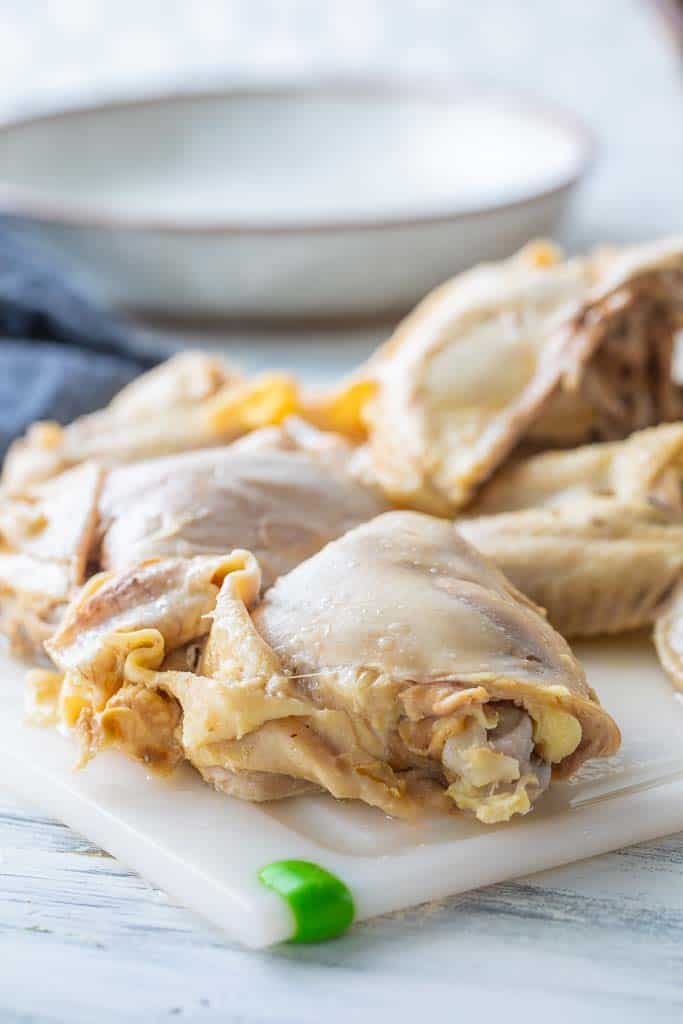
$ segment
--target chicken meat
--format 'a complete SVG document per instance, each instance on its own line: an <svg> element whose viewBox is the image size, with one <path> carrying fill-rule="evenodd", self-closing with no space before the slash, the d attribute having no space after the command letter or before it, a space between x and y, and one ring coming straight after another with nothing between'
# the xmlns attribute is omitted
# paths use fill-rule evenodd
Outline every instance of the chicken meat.
<svg viewBox="0 0 683 1024"><path fill-rule="evenodd" d="M246 545L259 557L264 587L343 533L387 509L385 500L352 477L349 467L352 451L343 437L328 434L292 417L279 427L263 428L228 446L211 448L110 468L89 461L40 484L30 485L0 499L0 630L9 640L13 654L40 659L44 644L58 624L70 599L87 577L102 570L119 569L161 557L191 558L200 555L215 555Z"/></svg>
<svg viewBox="0 0 683 1024"><path fill-rule="evenodd" d="M622 250L603 250L584 259L563 260L557 249L537 242L510 260L479 267L455 278L426 297L367 366L368 397L357 413L367 422L368 440L358 459L358 474L379 484L394 503L448 516L468 505L480 487L520 444L535 450L621 439L635 430L683 418L683 388L676 376L675 345L683 324L683 241L677 240ZM352 385L359 394L359 377ZM344 395L334 397L338 407Z"/></svg>
<svg viewBox="0 0 683 1024"><path fill-rule="evenodd" d="M4 496L0 501L0 631L8 641L12 652L23 657L42 657L44 640L50 636L74 591L84 582L89 571L89 556L95 542L98 515L97 510L103 477L103 471L96 464L84 464L42 483L26 487L12 497Z"/></svg>
<svg viewBox="0 0 683 1024"><path fill-rule="evenodd" d="M417 513L390 511L349 532L281 578L262 596L258 561L244 550L223 559L182 562L184 577L172 560L114 574L73 607L70 623L49 645L61 674L53 695L57 708L68 708L64 695L96 694L89 707L75 705L68 722L80 732L86 758L109 744L147 762L155 750L164 768L181 752L213 786L249 800L276 799L318 787L341 799L361 799L395 816L413 816L429 808L460 809L489 824L528 812L553 775L568 776L588 758L611 755L619 745L619 730L600 704L565 641L515 588L460 537L453 524ZM144 572L169 581L166 600L159 600L156 588L141 584ZM198 614L205 600L215 605L211 613ZM97 602L97 615L86 611L91 600ZM148 722L160 722L157 739Z"/></svg>
<svg viewBox="0 0 683 1024"><path fill-rule="evenodd" d="M229 446L173 456L114 469L106 478L100 502L100 563L103 569L116 569L149 558L219 554L237 547L249 548L260 561L264 588L340 534L387 509L384 499L356 481L349 472L350 446L338 435L323 433L292 417L280 427L260 430Z"/></svg>
<svg viewBox="0 0 683 1024"><path fill-rule="evenodd" d="M105 409L80 418L65 427L53 422L35 422L24 437L13 443L5 459L1 482L3 491L11 493L22 492L27 486L57 475L68 468L88 460L95 460L104 465L125 464L165 454L226 444L247 431L279 421L297 409L296 388L290 377L277 373L249 381L220 359L200 352L190 351L179 354L135 380L121 391Z"/></svg>
<svg viewBox="0 0 683 1024"><path fill-rule="evenodd" d="M658 617L655 625L654 636L655 645L661 664L673 684L678 690L683 692L683 580L680 580L669 601Z"/></svg>
<svg viewBox="0 0 683 1024"><path fill-rule="evenodd" d="M548 452L506 467L483 489L468 518L457 521L463 535L502 570L521 591L547 610L551 623L566 636L614 634L654 623L683 573L683 424L669 424L635 433L626 441L591 445L565 452Z"/></svg>

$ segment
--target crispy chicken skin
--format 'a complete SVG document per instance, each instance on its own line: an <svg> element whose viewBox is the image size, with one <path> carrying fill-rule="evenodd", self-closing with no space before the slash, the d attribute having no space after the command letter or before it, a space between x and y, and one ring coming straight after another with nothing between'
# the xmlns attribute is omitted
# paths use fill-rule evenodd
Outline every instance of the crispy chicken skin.
<svg viewBox="0 0 683 1024"><path fill-rule="evenodd" d="M260 601L259 565L251 554L238 550L220 563L196 558L195 582L177 576L173 561L139 569L138 592L146 596L138 609L130 597L133 570L112 578L74 608L71 625L49 645L52 656L65 673L57 703L84 679L98 700L71 710L87 756L111 742L133 756L149 760L151 747L145 715L159 715L171 748L166 767L180 743L185 757L216 787L247 799L274 799L319 786L339 798L359 798L396 816L414 816L429 807L465 810L488 824L527 812L554 774L570 775L586 758L611 755L619 745L618 728L599 705L569 647L536 610L446 522L416 513L389 512L351 531L278 580ZM176 701L182 716L175 722L161 705L147 711L136 687ZM190 592L216 605L211 616L180 615ZM141 576L146 572L171 584L163 602ZM121 727L107 728L113 701L126 712ZM199 647L184 647L200 621ZM113 611L105 629L107 602Z"/></svg>
<svg viewBox="0 0 683 1024"><path fill-rule="evenodd" d="M683 327L683 240L628 249L602 251L586 258L566 261L548 244L534 243L510 260L478 267L447 282L419 304L367 367L367 386L374 382L374 394L358 412L367 424L368 442L358 461L358 473L378 483L395 503L445 515L463 508L518 444L550 449L624 437L632 431L683 417L683 391L672 370L676 332Z"/></svg>
<svg viewBox="0 0 683 1024"><path fill-rule="evenodd" d="M545 453L506 467L484 488L472 509L473 518L460 518L458 525L463 535L502 570L516 586L546 610L553 625L566 636L612 634L653 624L683 572L683 424L669 424L635 433L624 442L589 445L572 451Z"/></svg>
<svg viewBox="0 0 683 1024"><path fill-rule="evenodd" d="M134 381L120 392L105 409L78 419L66 427L48 421L32 424L26 436L13 444L5 459L1 481L3 490L10 493L20 492L28 485L53 477L70 467L93 459L104 465L125 464L161 455L227 443L249 430L279 422L296 409L296 387L289 377L275 374L249 381L220 359L203 353L190 351L178 354Z"/></svg>

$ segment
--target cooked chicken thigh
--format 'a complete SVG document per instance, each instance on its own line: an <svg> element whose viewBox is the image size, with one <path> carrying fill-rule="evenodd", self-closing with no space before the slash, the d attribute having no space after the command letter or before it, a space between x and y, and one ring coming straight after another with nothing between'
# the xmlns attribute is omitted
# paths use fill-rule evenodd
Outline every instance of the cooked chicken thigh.
<svg viewBox="0 0 683 1024"><path fill-rule="evenodd" d="M621 439L637 429L683 419L683 381L676 376L676 338L683 325L683 237L628 248L600 250L589 257L593 284L580 308L559 333L565 336L561 387L528 430L527 439L542 446L580 444L590 440Z"/></svg>
<svg viewBox="0 0 683 1024"><path fill-rule="evenodd" d="M638 432L624 442L593 445L567 452L545 453L504 468L481 493L472 510L474 518L461 518L457 525L464 536L501 569L520 590L547 610L551 623L566 636L611 634L653 623L683 572L683 424L673 424Z"/></svg>
<svg viewBox="0 0 683 1024"><path fill-rule="evenodd" d="M264 588L340 534L386 510L386 503L351 477L348 466L352 450L342 438L332 434L324 434L292 418L280 427L259 431L230 446L173 456L112 470L106 481L100 503L102 541L100 559L103 569L115 569L149 558L222 553L235 547L249 548L260 561Z"/></svg>
<svg viewBox="0 0 683 1024"><path fill-rule="evenodd" d="M291 418L283 426L262 429L229 446L176 455L107 470L88 462L39 485L29 486L0 503L0 630L9 637L15 653L37 656L53 630L77 586L98 569L118 569L158 557L216 555L246 545L260 558L264 587L342 533L387 509L384 501L350 476L351 449L346 441Z"/></svg>
<svg viewBox="0 0 683 1024"><path fill-rule="evenodd" d="M13 444L6 457L2 477L3 490L11 492L21 491L28 485L57 475L65 469L90 459L106 465L129 463L155 456L227 443L248 430L278 422L296 409L296 390L292 381L281 374L248 381L221 360L200 352L187 352L175 356L137 379L121 391L105 409L78 419L66 427L50 422L33 424L26 436Z"/></svg>
<svg viewBox="0 0 683 1024"><path fill-rule="evenodd" d="M494 563L526 594L544 608L554 626L567 637L614 634L653 623L683 571L683 521L672 521L667 514L646 502L626 504L613 499L579 497L564 504L458 522L463 535Z"/></svg>
<svg viewBox="0 0 683 1024"><path fill-rule="evenodd" d="M669 512L672 516L683 515L683 423L673 423L636 432L625 441L587 445L561 452L549 452L521 459L504 466L479 493L476 500L467 509L468 516L480 516L556 505L573 499L592 495L615 498L625 502L644 500Z"/></svg>
<svg viewBox="0 0 683 1024"><path fill-rule="evenodd" d="M378 482L393 501L444 515L466 503L480 483L507 455L549 396L557 387L560 374L557 355L549 349L553 331L577 306L589 286L587 268L581 261L562 262L553 248L533 245L506 262L480 266L453 279L430 294L404 321L371 366L378 392L363 410L370 434L359 471Z"/></svg>
<svg viewBox="0 0 683 1024"><path fill-rule="evenodd" d="M683 417L683 389L673 373L675 337L683 325L683 240L600 253L583 260L562 261L556 251L543 244L532 245L510 260L473 269L442 286L417 307L368 367L368 379L374 381L376 394L361 410L368 426L368 443L359 459L358 472L379 484L394 502L446 515L465 507L480 486L521 442L541 449L623 438L634 430Z"/></svg>
<svg viewBox="0 0 683 1024"><path fill-rule="evenodd" d="M549 782L551 766L558 775L570 774L587 758L612 754L619 745L619 730L597 702L567 644L519 593L460 538L452 524L415 513L387 513L353 530L279 580L258 604L261 577L254 557L237 551L216 568L199 558L202 600L223 576L208 636L197 653L177 649L197 627L169 632L168 602L155 627L153 601L143 597L138 628L115 600L110 632L95 615L93 632L84 620L75 658L61 636L49 646L71 689L84 674L90 688L105 679L97 706L80 710L78 724L90 754L100 745L116 744L133 756L149 759L150 739L141 692L150 690L165 702L147 712L160 719L171 750L180 742L185 755L214 786L247 799L273 799L317 785L339 798L359 798L397 816L415 815L427 807L460 808L489 823L526 813ZM126 577L106 583L117 594L130 592L131 569ZM182 609L181 587L169 588L169 606ZM162 713L172 699L182 711L178 720ZM152 570L161 576L174 568L160 561ZM198 622L193 610L186 621Z"/></svg>
<svg viewBox="0 0 683 1024"><path fill-rule="evenodd" d="M145 735L144 758L150 761L149 716L159 725L158 702L148 700L123 687L125 662L129 653L148 644L169 655L181 650L181 664L192 665L197 656L197 645L209 631L219 589L225 576L241 563L239 554L233 558L224 556L183 559L150 560L117 574L101 573L91 578L69 605L59 627L44 646L62 674L55 692L34 693L31 702L34 709L55 700L57 718L64 726L78 730L84 760L93 745L93 730L96 719L98 730L103 727L96 714L115 708L117 721L128 695L133 696L127 719L137 722L132 732L138 737ZM162 764L172 762L159 734L154 740ZM45 677L29 675L29 682L41 689ZM177 725L178 717L171 701L168 713Z"/></svg>

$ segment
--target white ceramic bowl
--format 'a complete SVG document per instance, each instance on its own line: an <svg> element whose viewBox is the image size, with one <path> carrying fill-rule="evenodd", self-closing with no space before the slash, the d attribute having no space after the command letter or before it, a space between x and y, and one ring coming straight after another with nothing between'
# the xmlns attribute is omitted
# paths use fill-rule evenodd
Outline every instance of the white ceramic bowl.
<svg viewBox="0 0 683 1024"><path fill-rule="evenodd" d="M552 234L589 157L590 145L584 130L565 116L522 100L378 81L233 89L207 94L171 95L57 111L0 125L0 211L23 217L77 266L104 300L128 309L172 316L277 318L284 317L374 316L407 308L435 284L468 265L507 254L532 236Z"/></svg>

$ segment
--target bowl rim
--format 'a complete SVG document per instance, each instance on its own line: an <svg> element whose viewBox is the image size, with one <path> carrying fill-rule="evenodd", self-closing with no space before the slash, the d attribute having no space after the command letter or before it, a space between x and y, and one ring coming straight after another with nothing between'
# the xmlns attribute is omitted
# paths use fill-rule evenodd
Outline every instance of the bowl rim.
<svg viewBox="0 0 683 1024"><path fill-rule="evenodd" d="M0 117L0 139L31 126L74 119L88 115L225 99L320 97L367 98L387 97L424 99L443 104L453 104L469 98L496 102L508 110L529 115L572 136L576 152L568 171L546 188L535 188L517 198L457 209L450 207L413 215L404 213L341 217L320 217L316 220L235 220L195 221L135 213L98 211L96 206L46 197L40 189L11 184L0 179L0 214L32 221L86 229L106 229L181 235L301 235L346 232L372 232L452 223L496 213L517 210L559 194L575 186L594 162L597 147L595 137L582 119L560 107L523 92L433 80L370 75L296 81L225 84L199 89L181 86L124 98L109 98L86 102L68 102L47 110Z"/></svg>

